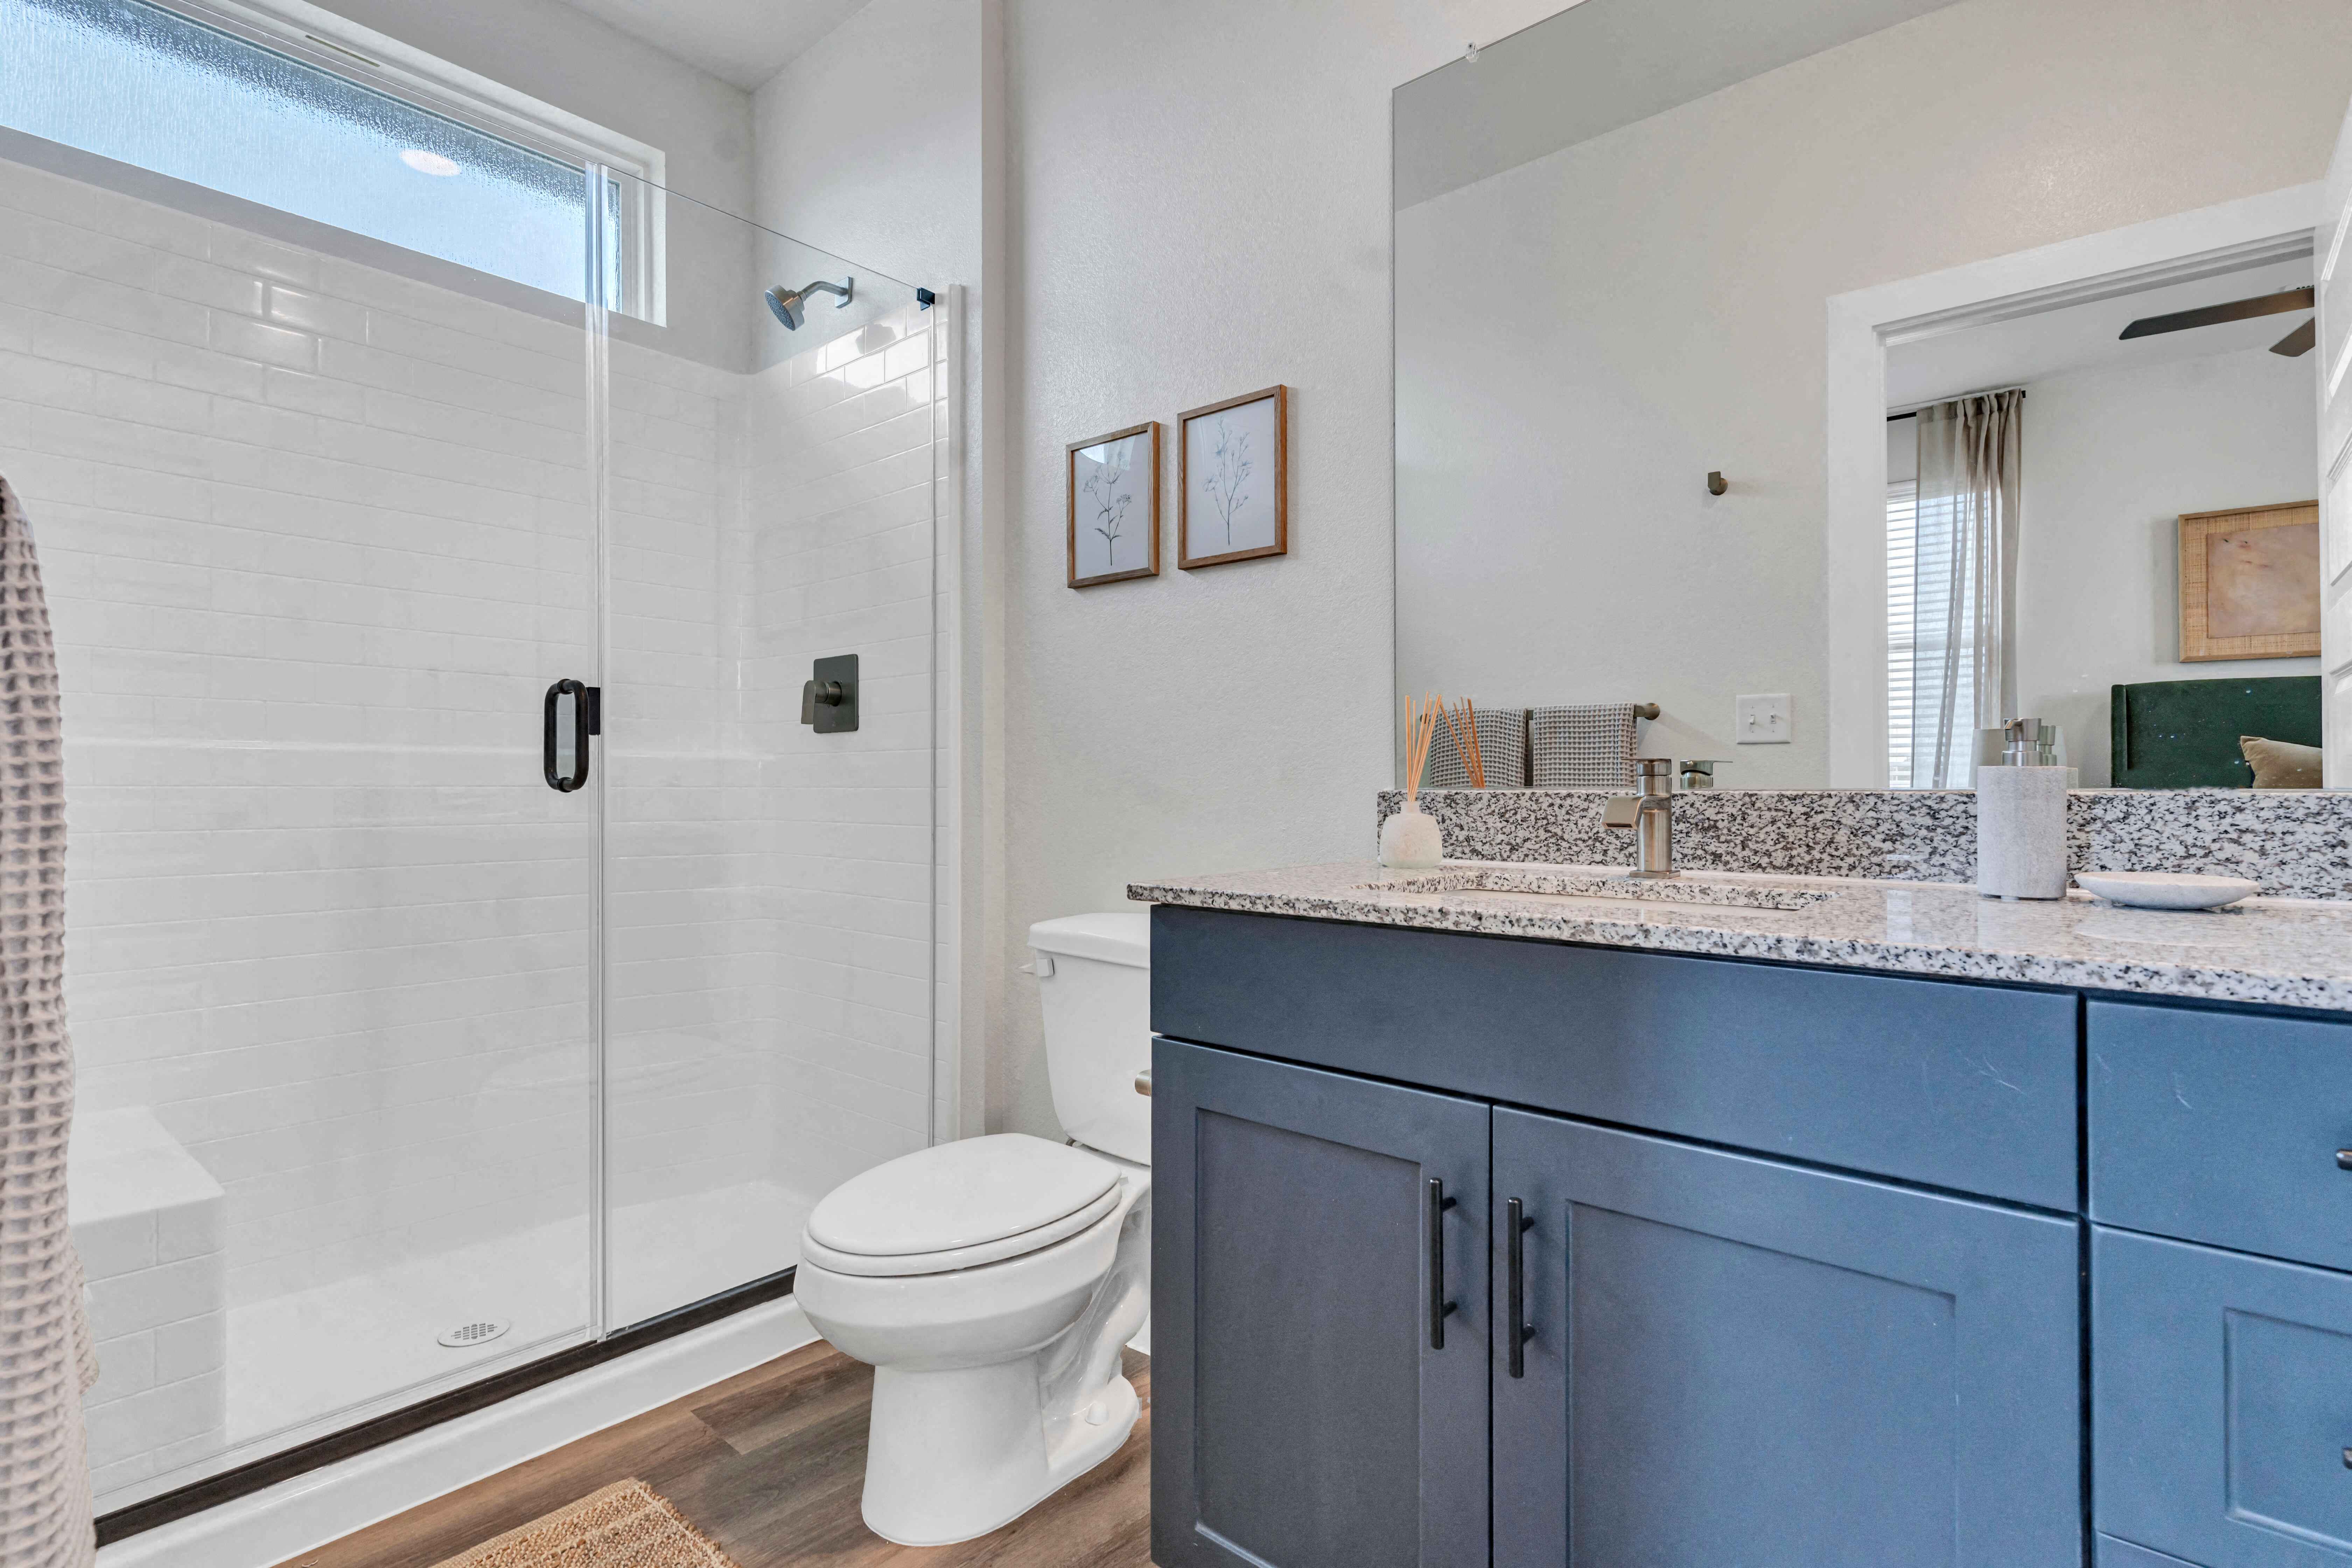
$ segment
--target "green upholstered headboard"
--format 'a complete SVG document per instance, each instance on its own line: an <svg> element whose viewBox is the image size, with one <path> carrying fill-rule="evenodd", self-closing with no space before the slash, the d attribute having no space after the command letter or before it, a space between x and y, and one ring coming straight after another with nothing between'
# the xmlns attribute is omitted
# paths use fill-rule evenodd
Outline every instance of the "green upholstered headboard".
<svg viewBox="0 0 2352 1568"><path fill-rule="evenodd" d="M2132 788L2251 787L2253 773L2242 757L2239 737L2250 735L2316 746L2321 743L2321 700L2318 676L2149 682L2112 687L2111 728L2114 785Z"/></svg>

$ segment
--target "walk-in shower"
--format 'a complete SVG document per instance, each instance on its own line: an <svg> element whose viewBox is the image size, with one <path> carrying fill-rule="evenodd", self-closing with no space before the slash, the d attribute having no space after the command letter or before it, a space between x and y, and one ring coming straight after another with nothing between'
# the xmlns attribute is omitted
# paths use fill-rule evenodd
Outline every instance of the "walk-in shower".
<svg viewBox="0 0 2352 1568"><path fill-rule="evenodd" d="M333 163L398 211L301 216L260 184L229 195L54 101L0 96L0 467L27 504L45 571L64 685L69 846L68 1000L80 1079L72 1193L104 1374L89 1410L100 1510L116 1510L788 1269L807 1206L846 1176L932 1138L935 996L935 478L945 444L940 309L861 265L840 306L790 335L754 303L766 278L846 277L852 267L510 121L489 128L351 94L325 52L198 25L136 0L0 0L0 43L116 75L108 101L205 101L207 70L236 89L273 70L302 79L238 129L246 159ZM813 659L860 657L860 728L824 735L795 721ZM536 223L527 255L503 255L499 213Z"/></svg>

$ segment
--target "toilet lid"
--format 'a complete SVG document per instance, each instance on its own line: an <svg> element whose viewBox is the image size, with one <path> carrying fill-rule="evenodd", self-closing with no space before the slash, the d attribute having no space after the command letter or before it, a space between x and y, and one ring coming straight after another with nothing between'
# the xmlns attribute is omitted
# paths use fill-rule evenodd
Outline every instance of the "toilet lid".
<svg viewBox="0 0 2352 1568"><path fill-rule="evenodd" d="M1001 1134L944 1143L887 1162L845 1182L818 1203L806 1224L809 1237L834 1251L876 1258L945 1252L985 1244L1051 1225L1093 1205L1118 1184L1120 1173L1108 1162L1079 1150L1024 1134Z"/></svg>

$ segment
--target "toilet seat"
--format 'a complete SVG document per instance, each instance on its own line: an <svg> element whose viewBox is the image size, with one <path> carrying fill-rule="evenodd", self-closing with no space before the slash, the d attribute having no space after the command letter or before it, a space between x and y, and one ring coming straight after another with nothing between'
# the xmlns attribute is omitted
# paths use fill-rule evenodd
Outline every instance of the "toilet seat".
<svg viewBox="0 0 2352 1568"><path fill-rule="evenodd" d="M1003 1134L941 1144L887 1162L840 1185L812 1211L802 1243L806 1260L836 1272L872 1278L942 1273L1025 1255L1077 1234L1112 1212L1123 1188L1118 1166L1091 1152L1022 1134Z"/></svg>
<svg viewBox="0 0 2352 1568"><path fill-rule="evenodd" d="M1121 1193L1115 1180L1113 1186L1087 1206L1048 1225L984 1243L932 1253L882 1255L855 1253L825 1247L810 1234L803 1237L803 1260L837 1273L871 1278L905 1277L945 1273L1024 1256L1076 1235L1102 1220L1117 1207Z"/></svg>

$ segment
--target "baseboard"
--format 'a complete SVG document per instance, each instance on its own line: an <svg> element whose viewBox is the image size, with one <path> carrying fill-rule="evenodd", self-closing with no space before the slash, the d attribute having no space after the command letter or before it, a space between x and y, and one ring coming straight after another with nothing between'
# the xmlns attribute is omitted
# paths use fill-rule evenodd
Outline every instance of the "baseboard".
<svg viewBox="0 0 2352 1568"><path fill-rule="evenodd" d="M785 1353L818 1338L794 1299L787 1297L745 1310L344 1460L116 1542L99 1551L98 1568L265 1568Z"/></svg>

